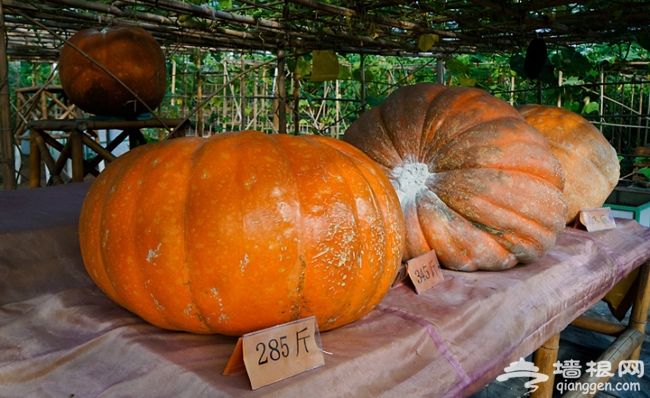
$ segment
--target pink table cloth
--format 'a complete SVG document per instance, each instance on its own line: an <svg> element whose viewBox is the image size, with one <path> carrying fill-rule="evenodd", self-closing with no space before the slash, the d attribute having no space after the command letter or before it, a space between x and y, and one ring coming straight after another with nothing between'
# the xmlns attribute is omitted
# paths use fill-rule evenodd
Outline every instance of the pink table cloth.
<svg viewBox="0 0 650 398"><path fill-rule="evenodd" d="M245 373L221 376L237 339L218 335L208 336L162 330L149 324L113 303L95 286L84 269L79 251L77 227L78 213L89 184L83 183L32 190L0 192L0 396L5 397L169 397L287 397L291 396L362 397L426 396L435 397L469 396L491 381L510 363L528 355L603 297L618 281L650 258L650 230L631 220L617 220L618 229L592 233L568 229L559 238L555 247L540 261L506 271L465 273L444 271L445 281L418 296L407 283L394 287L376 309L354 324L320 334L326 361L324 366L253 391Z"/></svg>

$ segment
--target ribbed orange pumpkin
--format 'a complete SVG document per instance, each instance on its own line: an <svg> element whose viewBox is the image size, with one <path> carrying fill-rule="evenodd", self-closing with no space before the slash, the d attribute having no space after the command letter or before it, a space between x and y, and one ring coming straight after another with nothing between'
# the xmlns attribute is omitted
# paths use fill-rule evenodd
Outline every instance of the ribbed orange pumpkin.
<svg viewBox="0 0 650 398"><path fill-rule="evenodd" d="M564 194L567 200L568 206L567 223L573 222L579 213L581 209L600 207L604 202L617 184L620 176L620 167L616 151L600 131L587 120L581 116L564 108L539 105L526 105L519 108L527 123L538 129L549 141L552 151L561 163L565 177Z"/></svg>
<svg viewBox="0 0 650 398"><path fill-rule="evenodd" d="M354 321L369 312L386 294L401 263L404 234L403 221L398 199L388 180L372 161L360 151L342 141L324 137L300 137L247 132L218 134L207 139L188 137L140 147L128 152L109 165L92 184L82 207L79 230L82 255L87 270L98 286L113 300L151 323L164 328L194 332L239 335L315 314L321 330L332 329Z"/></svg>
<svg viewBox="0 0 650 398"><path fill-rule="evenodd" d="M150 33L139 27L116 26L105 30L85 29L77 32L68 41L104 67L125 84L152 109L156 108L162 101L166 92L166 64L164 55L158 43ZM67 97L82 110L96 115L129 117L147 112L147 108L141 103L121 84L67 43L62 49L59 59L59 75L62 87Z"/></svg>
<svg viewBox="0 0 650 398"><path fill-rule="evenodd" d="M450 88L429 82L399 88L391 93L382 104L364 113L345 131L344 140L363 150L382 167L398 193L403 210L406 226L406 260L432 250L436 252L442 266L457 270L501 270L537 259L553 246L565 223L566 203L562 194L563 178L561 167L543 136L526 123L515 108L482 90L470 88Z"/></svg>

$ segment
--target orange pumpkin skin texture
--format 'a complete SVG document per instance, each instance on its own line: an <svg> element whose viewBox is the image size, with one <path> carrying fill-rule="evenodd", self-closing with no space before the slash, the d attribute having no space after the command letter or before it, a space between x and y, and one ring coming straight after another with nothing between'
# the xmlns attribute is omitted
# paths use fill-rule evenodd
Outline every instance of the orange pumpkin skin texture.
<svg viewBox="0 0 650 398"><path fill-rule="evenodd" d="M620 176L620 166L616 151L599 130L583 117L573 112L563 108L539 105L524 105L518 109L529 124L538 129L547 139L551 146L551 150L561 163L565 177L564 193L568 204L567 223L574 222L581 209L600 207L604 202L617 184Z"/></svg>
<svg viewBox="0 0 650 398"><path fill-rule="evenodd" d="M300 137L246 132L217 134L208 139L188 137L135 148L112 163L94 181L82 206L79 230L82 256L87 270L96 283L112 300L153 324L163 328L209 334L239 335L315 314L321 330L332 329L354 321L369 312L386 294L401 263L404 234L403 221L398 199L388 180L372 161L360 151L342 141L324 137Z"/></svg>
<svg viewBox="0 0 650 398"><path fill-rule="evenodd" d="M405 261L434 249L442 266L450 269L467 271L507 269L519 263L531 262L544 255L555 243L557 236L565 227L566 203L562 194L563 178L561 167L543 136L526 123L515 108L482 90L470 88L450 88L429 82L399 88L388 96L382 104L362 114L344 134L344 140L360 148L381 166L398 193L406 224Z"/></svg>
<svg viewBox="0 0 650 398"><path fill-rule="evenodd" d="M79 30L68 41L87 54L123 82L153 110L162 102L166 91L166 64L164 55L159 45L152 35L140 27L110 27L105 31L94 29ZM82 110L97 115L130 117L149 111L125 87L67 43L62 49L59 59L59 75L62 87L68 98Z"/></svg>

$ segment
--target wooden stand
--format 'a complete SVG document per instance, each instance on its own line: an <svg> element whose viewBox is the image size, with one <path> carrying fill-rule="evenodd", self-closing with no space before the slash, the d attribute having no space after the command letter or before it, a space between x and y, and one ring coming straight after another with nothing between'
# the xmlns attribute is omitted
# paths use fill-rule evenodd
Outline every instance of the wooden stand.
<svg viewBox="0 0 650 398"><path fill-rule="evenodd" d="M599 333L618 337L596 361L605 361L610 362L613 370L617 369L619 363L623 360L638 360L643 342L648 318L648 311L650 303L650 286L648 279L650 272L650 260L641 266L637 277L638 285L630 319L627 325L608 322L583 316L578 317L571 325ZM549 381L540 384L538 390L530 395L535 398L551 398L554 390L553 364L557 361L560 334L556 334L534 353L534 361L540 372L549 376ZM598 377L594 372L594 376L585 373L577 382L583 383L605 383L610 377ZM584 394L580 391L571 391L563 396L568 398L591 397L595 394Z"/></svg>
<svg viewBox="0 0 650 398"><path fill-rule="evenodd" d="M131 149L147 142L139 129L146 128L175 128L180 126L180 130L184 132L189 126L189 122L184 119L176 118L175 119L121 120L103 120L81 119L55 120L40 120L28 122L27 127L30 132L30 188L40 187L41 181L41 171L40 164L42 159L52 176L52 182L56 185L64 183L60 175L68 158L72 160L72 182L81 182L87 174L99 175L97 167L102 160L109 162L115 160L112 150L128 137ZM96 140L98 136L96 130L114 130L123 131L104 148ZM84 144L98 155L90 161L85 160L83 156L83 150ZM60 131L64 133L60 136L67 139L65 146L49 134L53 131ZM48 149L48 145L61 153L55 162Z"/></svg>

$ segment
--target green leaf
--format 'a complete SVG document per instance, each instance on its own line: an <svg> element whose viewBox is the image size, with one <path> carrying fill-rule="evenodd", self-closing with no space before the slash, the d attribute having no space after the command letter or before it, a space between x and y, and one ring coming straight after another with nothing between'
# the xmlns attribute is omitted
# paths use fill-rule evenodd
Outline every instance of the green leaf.
<svg viewBox="0 0 650 398"><path fill-rule="evenodd" d="M344 65L339 64L339 71L338 76L337 78L341 80L347 80L351 78L352 76L351 72L349 67Z"/></svg>
<svg viewBox="0 0 650 398"><path fill-rule="evenodd" d="M218 0L218 3L219 9L228 9L232 8L232 0Z"/></svg>
<svg viewBox="0 0 650 398"><path fill-rule="evenodd" d="M644 167L639 169L638 172L639 173L643 174L646 178L650 179L650 168Z"/></svg>
<svg viewBox="0 0 650 398"><path fill-rule="evenodd" d="M590 113L599 111L599 103L597 102L589 102L587 103L586 103L582 111L583 114L588 114Z"/></svg>
<svg viewBox="0 0 650 398"><path fill-rule="evenodd" d="M518 76L526 78L526 74L524 70L524 64L525 60L524 56L523 56L519 54L512 56L510 59L510 67Z"/></svg>
<svg viewBox="0 0 650 398"><path fill-rule="evenodd" d="M318 51L319 50L312 52L313 65L310 80L312 82L332 81L337 79L340 71L338 58L335 52L331 50L326 50Z"/></svg>
<svg viewBox="0 0 650 398"><path fill-rule="evenodd" d="M418 48L423 52L425 52L432 48L439 40L439 36L436 34L423 34L425 35L421 35L418 41Z"/></svg>

